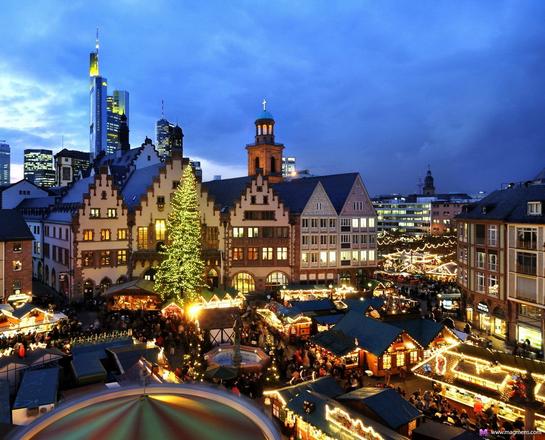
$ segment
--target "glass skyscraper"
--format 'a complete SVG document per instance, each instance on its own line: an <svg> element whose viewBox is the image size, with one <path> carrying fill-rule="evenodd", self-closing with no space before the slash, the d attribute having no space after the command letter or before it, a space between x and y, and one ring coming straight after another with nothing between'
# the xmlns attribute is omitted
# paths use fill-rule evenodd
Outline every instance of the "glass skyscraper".
<svg viewBox="0 0 545 440"><path fill-rule="evenodd" d="M165 157L169 149L169 140L171 132L175 125L171 123L163 117L156 122L156 144L158 153L160 157Z"/></svg>
<svg viewBox="0 0 545 440"><path fill-rule="evenodd" d="M55 171L53 165L53 155L52 150L42 149L24 149L24 178L38 186L45 187L51 187L55 185Z"/></svg>
<svg viewBox="0 0 545 440"><path fill-rule="evenodd" d="M10 146L4 141L0 141L0 185L6 185L10 183Z"/></svg>
<svg viewBox="0 0 545 440"><path fill-rule="evenodd" d="M129 93L125 91L114 90L113 95L107 96L106 100L107 106L107 154L112 153L119 149L120 149L119 137L118 136L121 117L124 113L127 118L127 126L129 122Z"/></svg>
<svg viewBox="0 0 545 440"><path fill-rule="evenodd" d="M89 71L90 79L90 106L89 125L90 147L90 152L93 157L98 155L102 151L107 150L107 107L106 103L107 93L107 82L106 78L100 76L99 69L99 63L98 54L99 50L98 31L97 32L96 47L94 52L90 52L90 67Z"/></svg>

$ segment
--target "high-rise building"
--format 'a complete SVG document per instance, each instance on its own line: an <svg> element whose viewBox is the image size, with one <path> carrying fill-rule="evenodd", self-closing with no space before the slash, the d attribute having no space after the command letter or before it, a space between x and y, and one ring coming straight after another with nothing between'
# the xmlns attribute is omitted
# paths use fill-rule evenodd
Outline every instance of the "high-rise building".
<svg viewBox="0 0 545 440"><path fill-rule="evenodd" d="M283 157L282 160L282 175L285 177L295 176L296 172L296 158L294 157Z"/></svg>
<svg viewBox="0 0 545 440"><path fill-rule="evenodd" d="M113 95L107 96L106 100L107 110L107 154L112 153L121 148L118 136L121 118L125 114L127 127L128 126L129 112L129 93L125 91L114 90Z"/></svg>
<svg viewBox="0 0 545 440"><path fill-rule="evenodd" d="M97 31L96 46L95 51L90 53L90 67L89 71L90 79L90 107L89 124L90 146L90 152L92 156L96 156L102 151L106 151L107 147L107 105L106 101L107 95L107 81L105 77L100 76L99 65L99 52L98 29Z"/></svg>
<svg viewBox="0 0 545 440"><path fill-rule="evenodd" d="M51 150L41 149L24 149L24 178L38 186L45 187L51 187L55 185L55 171L53 167L53 154Z"/></svg>
<svg viewBox="0 0 545 440"><path fill-rule="evenodd" d="M0 141L0 185L5 185L10 183L10 146L4 141Z"/></svg>
<svg viewBox="0 0 545 440"><path fill-rule="evenodd" d="M160 157L164 157L168 150L169 141L170 137L171 130L174 128L174 124L171 123L162 115L161 119L157 121L156 126L156 140L157 150L160 156Z"/></svg>
<svg viewBox="0 0 545 440"><path fill-rule="evenodd" d="M76 150L69 150L65 148L54 156L55 162L56 186L65 186L87 175L91 166L90 159L90 153L88 153Z"/></svg>

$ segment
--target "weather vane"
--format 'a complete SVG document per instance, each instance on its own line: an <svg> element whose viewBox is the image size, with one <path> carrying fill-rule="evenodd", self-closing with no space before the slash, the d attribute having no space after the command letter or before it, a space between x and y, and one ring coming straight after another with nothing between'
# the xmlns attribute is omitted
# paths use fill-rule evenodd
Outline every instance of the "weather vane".
<svg viewBox="0 0 545 440"><path fill-rule="evenodd" d="M266 106L267 102L266 99L263 99L262 104L263 106L263 110L266 111Z"/></svg>

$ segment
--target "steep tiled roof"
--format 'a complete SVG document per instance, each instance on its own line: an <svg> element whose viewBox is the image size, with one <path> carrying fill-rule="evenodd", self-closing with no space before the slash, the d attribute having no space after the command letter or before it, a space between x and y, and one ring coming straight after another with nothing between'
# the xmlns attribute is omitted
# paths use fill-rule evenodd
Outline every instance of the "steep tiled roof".
<svg viewBox="0 0 545 440"><path fill-rule="evenodd" d="M5 209L0 209L0 241L27 240L33 240L34 237L23 217L17 210Z"/></svg>
<svg viewBox="0 0 545 440"><path fill-rule="evenodd" d="M55 196L45 196L47 197L42 197L26 198L21 201L17 207L17 209L26 208L46 208L52 205L54 205L55 201Z"/></svg>
<svg viewBox="0 0 545 440"><path fill-rule="evenodd" d="M214 200L215 203L221 211L231 208L241 196L252 179L249 175L242 177L228 179L216 180L207 182L203 182L202 186Z"/></svg>
<svg viewBox="0 0 545 440"><path fill-rule="evenodd" d="M140 204L140 200L143 195L145 195L148 189L152 184L155 177L159 176L160 170L165 164L159 163L147 167L135 170L126 182L122 189L121 193L126 205L130 209L134 209Z"/></svg>
<svg viewBox="0 0 545 440"><path fill-rule="evenodd" d="M273 189L277 192L284 203L293 213L299 213L303 211L315 188L319 181L322 184L337 213L340 213L359 173L345 173L339 174L295 179L272 185Z"/></svg>
<svg viewBox="0 0 545 440"><path fill-rule="evenodd" d="M429 345L445 327L445 325L428 319L420 319L396 319L387 322L389 324L404 330L426 349Z"/></svg>
<svg viewBox="0 0 545 440"><path fill-rule="evenodd" d="M497 220L509 222L532 223L542 224L545 223L545 205L542 209L542 215L535 216L527 214L527 208L528 202L535 201L540 201L545 204L545 184L531 185L520 185L505 189L495 191L478 202L470 206L469 209L459 214L457 218L461 219L478 220Z"/></svg>
<svg viewBox="0 0 545 440"><path fill-rule="evenodd" d="M70 187L65 195L62 199L62 203L82 203L84 194L88 193L89 189L89 185L94 182L94 176L91 176L84 178L77 181Z"/></svg>
<svg viewBox="0 0 545 440"><path fill-rule="evenodd" d="M299 213L303 211L307 203L314 191L319 181L322 184L336 211L340 213L352 188L354 182L358 175L357 173L348 173L332 175L295 179L270 185L279 196L283 204L293 213ZM241 196L247 186L251 181L253 177L247 176L243 177L203 182L203 186L214 199L216 204L223 210L231 208Z"/></svg>

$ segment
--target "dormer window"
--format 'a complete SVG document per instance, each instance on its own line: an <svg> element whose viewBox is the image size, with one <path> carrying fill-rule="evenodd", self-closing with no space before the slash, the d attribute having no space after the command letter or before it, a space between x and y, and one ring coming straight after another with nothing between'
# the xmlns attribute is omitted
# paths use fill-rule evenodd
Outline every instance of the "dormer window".
<svg viewBox="0 0 545 440"><path fill-rule="evenodd" d="M530 216L537 216L542 215L542 203L537 201L527 202L527 214Z"/></svg>

